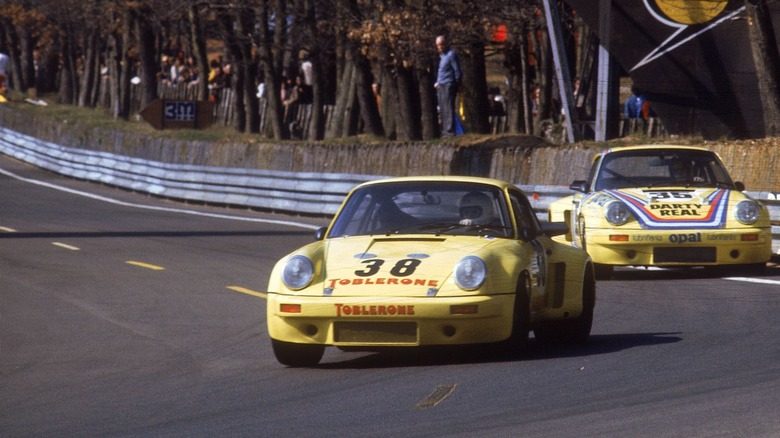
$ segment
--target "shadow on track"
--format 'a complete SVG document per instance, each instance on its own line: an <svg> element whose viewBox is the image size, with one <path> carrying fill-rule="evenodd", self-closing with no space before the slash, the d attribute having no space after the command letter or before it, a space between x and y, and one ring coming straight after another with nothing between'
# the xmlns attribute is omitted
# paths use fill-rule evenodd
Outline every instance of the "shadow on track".
<svg viewBox="0 0 780 438"><path fill-rule="evenodd" d="M390 349L379 352L364 352L360 353L338 352L350 358L336 362L324 362L315 367L326 369L361 369L453 365L499 362L521 362L550 359L577 357L611 353L631 348L679 342L681 340L680 333L636 333L638 334L593 335L587 344L578 346L567 346L549 345L538 342L532 338L522 354L509 354L494 345L489 345L450 347L431 347ZM355 357L356 353L363 356Z"/></svg>
<svg viewBox="0 0 780 438"><path fill-rule="evenodd" d="M602 280L607 282L612 281L633 281L668 280L711 279L729 277L740 277L767 278L771 279L780 277L780 265L774 262L769 262L766 267L763 273L757 275L754 273L740 272L739 268L731 268L724 266L716 267L668 268L645 268L641 267L629 268L620 267L615 270L613 276L610 280Z"/></svg>

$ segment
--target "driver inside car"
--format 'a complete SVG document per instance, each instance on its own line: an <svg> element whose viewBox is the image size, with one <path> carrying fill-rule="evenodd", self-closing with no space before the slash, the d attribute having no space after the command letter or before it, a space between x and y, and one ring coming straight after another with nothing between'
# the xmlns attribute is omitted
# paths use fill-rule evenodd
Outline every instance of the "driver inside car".
<svg viewBox="0 0 780 438"><path fill-rule="evenodd" d="M704 182L704 179L698 176L694 176L690 163L681 158L675 158L669 165L669 172L674 181L678 183Z"/></svg>
<svg viewBox="0 0 780 438"><path fill-rule="evenodd" d="M487 225L492 223L496 220L492 202L489 196L483 193L477 192L469 192L461 198L459 206L460 220L460 225Z"/></svg>

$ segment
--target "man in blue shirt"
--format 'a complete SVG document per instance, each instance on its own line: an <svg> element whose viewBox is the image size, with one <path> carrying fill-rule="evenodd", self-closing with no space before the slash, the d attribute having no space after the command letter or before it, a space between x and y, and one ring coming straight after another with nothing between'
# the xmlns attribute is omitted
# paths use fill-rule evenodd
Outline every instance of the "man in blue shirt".
<svg viewBox="0 0 780 438"><path fill-rule="evenodd" d="M462 76L462 72L457 55L454 50L451 49L445 36L441 35L436 38L435 43L440 56L436 85L442 131L442 138L451 137L455 135L455 105L458 88Z"/></svg>
<svg viewBox="0 0 780 438"><path fill-rule="evenodd" d="M624 114L627 119L634 119L645 118L643 115L643 106L646 100L645 96L643 95L637 87L633 86L632 89L632 94L626 101L624 105Z"/></svg>

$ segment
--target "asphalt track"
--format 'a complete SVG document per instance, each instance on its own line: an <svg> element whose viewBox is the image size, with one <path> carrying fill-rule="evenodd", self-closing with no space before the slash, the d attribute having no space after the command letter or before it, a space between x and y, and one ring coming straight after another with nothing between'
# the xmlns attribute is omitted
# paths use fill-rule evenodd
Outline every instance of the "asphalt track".
<svg viewBox="0 0 780 438"><path fill-rule="evenodd" d="M53 175L0 156L0 436L243 436L284 437L359 436L690 437L733 436L772 437L780 435L780 419L776 413L780 395L780 270L773 264L762 278L714 277L695 270L618 270L614 280L599 283L593 335L585 347L544 349L532 341L528 355L512 361L479 349L464 351L439 350L392 354L349 353L329 348L320 366L308 369L288 369L275 362L266 333L264 291L272 265L279 257L312 239L313 230L326 220L177 203Z"/></svg>

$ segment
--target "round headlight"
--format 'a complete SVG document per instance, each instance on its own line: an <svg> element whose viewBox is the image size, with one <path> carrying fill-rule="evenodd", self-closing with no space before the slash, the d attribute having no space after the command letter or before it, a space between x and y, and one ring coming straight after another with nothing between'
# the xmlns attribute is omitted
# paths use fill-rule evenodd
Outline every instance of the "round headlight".
<svg viewBox="0 0 780 438"><path fill-rule="evenodd" d="M484 261L477 257L473 256L468 256L459 261L454 270L454 276L456 284L461 288L467 290L473 290L479 288L483 283L487 274L487 269Z"/></svg>
<svg viewBox="0 0 780 438"><path fill-rule="evenodd" d="M754 202L745 200L738 203L736 207L735 218L741 223L747 225L751 225L755 223L758 219L760 214L760 207Z"/></svg>
<svg viewBox="0 0 780 438"><path fill-rule="evenodd" d="M618 201L615 201L608 204L604 212L606 220L614 225L623 225L629 220L630 214L627 208L623 203Z"/></svg>
<svg viewBox="0 0 780 438"><path fill-rule="evenodd" d="M313 277L314 269L313 263L306 257L297 254L288 260L284 268L282 275L282 279L285 285L291 289L296 290L302 289L308 285Z"/></svg>

